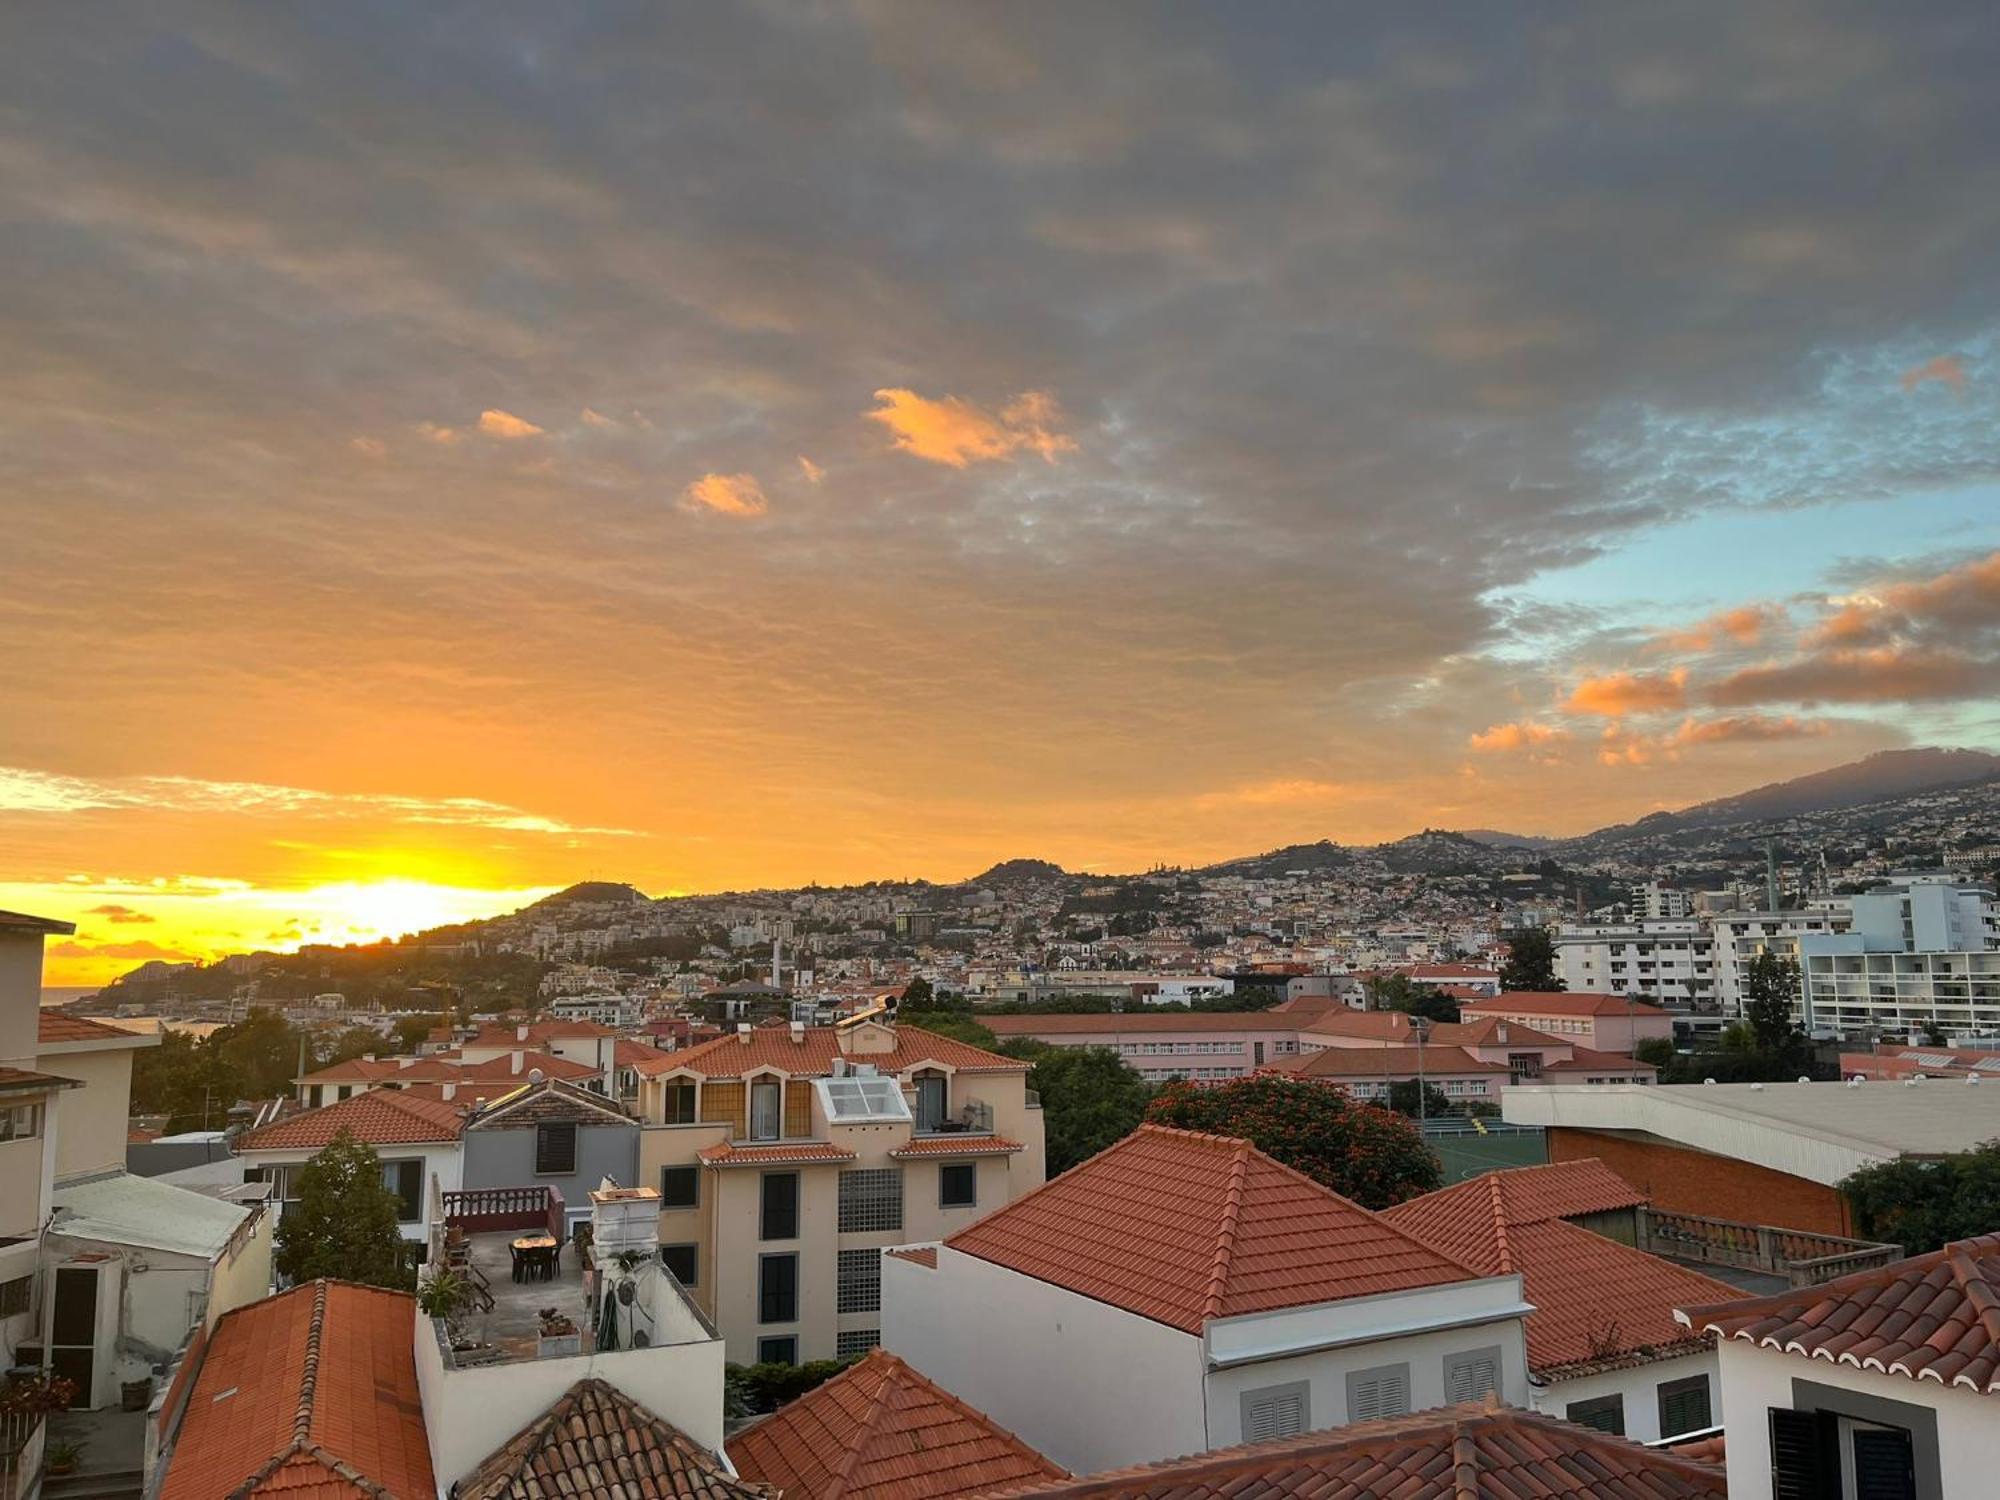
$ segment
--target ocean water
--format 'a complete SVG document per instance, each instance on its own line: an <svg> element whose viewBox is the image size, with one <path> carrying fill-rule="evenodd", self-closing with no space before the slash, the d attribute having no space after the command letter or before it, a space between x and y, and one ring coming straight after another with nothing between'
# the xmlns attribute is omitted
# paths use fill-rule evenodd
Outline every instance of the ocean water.
<svg viewBox="0 0 2000 1500"><path fill-rule="evenodd" d="M57 1006L97 994L101 987L97 986L68 986L50 987L46 986L41 989L41 998L40 1002L42 1006Z"/></svg>

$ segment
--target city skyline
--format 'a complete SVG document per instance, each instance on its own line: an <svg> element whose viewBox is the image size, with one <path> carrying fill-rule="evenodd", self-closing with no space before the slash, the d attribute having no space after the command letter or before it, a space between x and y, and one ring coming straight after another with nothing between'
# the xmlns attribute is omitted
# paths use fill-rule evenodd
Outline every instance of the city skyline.
<svg viewBox="0 0 2000 1500"><path fill-rule="evenodd" d="M1436 825L1569 835L1913 744L2000 746L2000 425L1996 411L1993 30L1975 7L1894 16L1686 10L1664 15L1121 10L1037 15L860 7L283 13L206 7L20 11L0 22L8 364L0 384L0 903L81 923L49 956L51 983L91 983L146 959L366 936L496 912L583 877L630 880L655 893L972 873L1014 855L1109 871L1218 860L1304 839L1375 842Z"/></svg>

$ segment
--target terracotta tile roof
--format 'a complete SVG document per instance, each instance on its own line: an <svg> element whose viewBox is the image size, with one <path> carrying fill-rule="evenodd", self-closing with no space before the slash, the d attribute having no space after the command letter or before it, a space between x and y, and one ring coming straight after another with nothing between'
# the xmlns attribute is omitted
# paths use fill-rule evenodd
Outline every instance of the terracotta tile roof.
<svg viewBox="0 0 2000 1500"><path fill-rule="evenodd" d="M1300 1033L1354 1038L1373 1043L1395 1043L1414 1044L1409 1015L1395 1011L1361 1012L1342 1009L1331 1009L1323 1014L1300 1022Z"/></svg>
<svg viewBox="0 0 2000 1500"><path fill-rule="evenodd" d="M1573 1045L1569 1059L1548 1059L1543 1063L1544 1071L1577 1071L1582 1072L1657 1075L1657 1069L1652 1065L1638 1061L1628 1054L1602 1051Z"/></svg>
<svg viewBox="0 0 2000 1500"><path fill-rule="evenodd" d="M355 1058L303 1075L300 1081L306 1084L346 1084L481 1083L507 1082L513 1085L527 1083L532 1072L541 1071L545 1077L569 1080L597 1077L601 1071L593 1066L529 1048L523 1049L520 1070L516 1073L511 1054L468 1064L455 1055L434 1055L419 1057Z"/></svg>
<svg viewBox="0 0 2000 1500"><path fill-rule="evenodd" d="M1501 1016L1473 1015L1455 1023L1438 1023L1429 1032L1429 1043L1483 1047L1509 1046L1522 1047L1546 1046L1570 1049L1574 1043ZM1504 1029L1506 1034L1504 1040L1499 1033Z"/></svg>
<svg viewBox="0 0 2000 1500"><path fill-rule="evenodd" d="M1066 1476L1067 1472L888 1352L879 1350L738 1435L728 1444L731 1458L742 1475L780 1487L786 1500L919 1500L966 1495Z"/></svg>
<svg viewBox="0 0 2000 1500"><path fill-rule="evenodd" d="M1705 1336L1691 1336L1674 1314L1691 1299L1730 1295L1728 1285L1565 1221L1568 1216L1631 1207L1646 1200L1595 1160L1491 1173L1393 1207L1382 1217L1487 1275L1520 1273L1526 1300L1537 1309L1526 1320L1528 1364L1538 1378L1559 1378L1687 1354L1705 1346Z"/></svg>
<svg viewBox="0 0 2000 1500"><path fill-rule="evenodd" d="M954 1134L938 1137L913 1138L904 1145L893 1149L888 1154L893 1158L904 1159L1012 1154L1025 1149L1022 1143L991 1135Z"/></svg>
<svg viewBox="0 0 2000 1500"><path fill-rule="evenodd" d="M892 1249L885 1251L886 1255L909 1261L932 1270L937 1268L937 1249L935 1245Z"/></svg>
<svg viewBox="0 0 2000 1500"><path fill-rule="evenodd" d="M628 1125L636 1131L638 1123L609 1097L561 1080L546 1079L540 1082L515 1081L509 1092L500 1095L467 1122L467 1129L492 1130L523 1128L544 1122L573 1122L590 1128L613 1128Z"/></svg>
<svg viewBox="0 0 2000 1500"><path fill-rule="evenodd" d="M1514 991L1466 1005L1462 1009L1501 1014L1514 1013L1569 1017L1586 1016L1623 1016L1629 1013L1640 1018L1669 1016L1669 1012L1645 1002L1607 993L1581 992L1538 992Z"/></svg>
<svg viewBox="0 0 2000 1500"><path fill-rule="evenodd" d="M678 1500L779 1500L776 1489L731 1476L716 1456L609 1384L593 1377L577 1382L549 1409L452 1488L459 1500Z"/></svg>
<svg viewBox="0 0 2000 1500"><path fill-rule="evenodd" d="M157 1040L133 1031L87 1018L43 1008L38 1014L38 1042L43 1045L83 1042L99 1042L122 1041L135 1046Z"/></svg>
<svg viewBox="0 0 2000 1500"><path fill-rule="evenodd" d="M1144 1125L1102 1153L945 1240L948 1247L1186 1331L1198 1333L1209 1319L1467 1280L1478 1274L1238 1139Z"/></svg>
<svg viewBox="0 0 2000 1500"><path fill-rule="evenodd" d="M1726 1461L1726 1435L1720 1432L1687 1442L1668 1444L1669 1451L1692 1461L1722 1466Z"/></svg>
<svg viewBox="0 0 2000 1500"><path fill-rule="evenodd" d="M1282 1056L1270 1062L1269 1067L1306 1077L1341 1078L1417 1075L1419 1049L1414 1046L1389 1046L1385 1047L1329 1047L1313 1052ZM1428 1076L1508 1074L1508 1065L1479 1060L1458 1046L1426 1046L1422 1050L1422 1071Z"/></svg>
<svg viewBox="0 0 2000 1500"><path fill-rule="evenodd" d="M1695 1330L1835 1363L1990 1393L2000 1389L2000 1233L1948 1244L1939 1250L1819 1285L1736 1302L1684 1306L1682 1321Z"/></svg>
<svg viewBox="0 0 2000 1500"><path fill-rule="evenodd" d="M1302 1023L1296 1015L1274 1016L1277 1012L1158 1012L1143 1010L1114 1013L977 1015L978 1022L1003 1040L1013 1037L1089 1033L1161 1032L1224 1033L1256 1031L1295 1031Z"/></svg>
<svg viewBox="0 0 2000 1500"><path fill-rule="evenodd" d="M620 1068L630 1068L666 1055L661 1049L648 1043L619 1036L614 1045L614 1065Z"/></svg>
<svg viewBox="0 0 2000 1500"><path fill-rule="evenodd" d="M1063 1482L1025 1487L999 1493L1097 1500L1281 1500L1287 1496L1314 1500L1602 1500L1727 1500L1724 1470L1542 1414L1491 1405L1466 1405L1331 1429Z"/></svg>
<svg viewBox="0 0 2000 1500"><path fill-rule="evenodd" d="M556 1039L607 1037L617 1035L613 1029L591 1020L567 1020L552 1019L527 1024L527 1037L524 1042L519 1036L518 1028L513 1026L494 1026L482 1028L460 1045L467 1047L486 1048L533 1047Z"/></svg>
<svg viewBox="0 0 2000 1500"><path fill-rule="evenodd" d="M235 1142L236 1152L276 1149L319 1148L329 1143L344 1128L368 1145L453 1141L459 1137L466 1111L455 1101L434 1101L400 1090L374 1089L331 1105L305 1111L243 1134Z"/></svg>
<svg viewBox="0 0 2000 1500"><path fill-rule="evenodd" d="M80 1081L37 1071L0 1066L0 1093L20 1093L43 1092L57 1089L81 1087Z"/></svg>
<svg viewBox="0 0 2000 1500"><path fill-rule="evenodd" d="M339 1282L316 1281L224 1314L211 1334L167 1466L158 1500L212 1500L213 1496L286 1494L288 1500L426 1496L436 1493L413 1356L414 1299L407 1294Z"/></svg>
<svg viewBox="0 0 2000 1500"><path fill-rule="evenodd" d="M936 1063L963 1072L1027 1072L1030 1065L920 1028L907 1026L893 1027L895 1044L891 1051L842 1053L839 1027L807 1027L796 1042L787 1026L753 1028L746 1043L736 1033L639 1063L640 1071L653 1074L684 1068L706 1077L735 1077L757 1067L773 1067L793 1076L830 1076L834 1060L842 1058L856 1064L873 1064L882 1074L897 1074L909 1069Z"/></svg>
<svg viewBox="0 0 2000 1500"><path fill-rule="evenodd" d="M757 1166L778 1164L853 1161L858 1154L851 1149L824 1142L781 1143L761 1145L737 1145L722 1141L697 1153L698 1159L708 1165L718 1167Z"/></svg>

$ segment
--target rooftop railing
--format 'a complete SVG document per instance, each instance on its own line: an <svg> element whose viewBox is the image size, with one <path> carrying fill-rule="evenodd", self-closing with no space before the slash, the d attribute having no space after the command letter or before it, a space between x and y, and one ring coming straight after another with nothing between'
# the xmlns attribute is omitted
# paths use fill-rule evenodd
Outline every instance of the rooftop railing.
<svg viewBox="0 0 2000 1500"><path fill-rule="evenodd" d="M1903 1258L1902 1246L1642 1207L1637 1210L1638 1249L1675 1259L1730 1266L1783 1277L1793 1286L1817 1285L1855 1272L1883 1266Z"/></svg>

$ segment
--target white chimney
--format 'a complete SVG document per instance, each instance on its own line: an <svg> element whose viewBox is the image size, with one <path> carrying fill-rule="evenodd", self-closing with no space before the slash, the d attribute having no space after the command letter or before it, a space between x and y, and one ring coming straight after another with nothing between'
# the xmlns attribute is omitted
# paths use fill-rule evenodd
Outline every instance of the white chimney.
<svg viewBox="0 0 2000 1500"><path fill-rule="evenodd" d="M510 1061L510 1072L518 1074L522 1071L524 1056L522 1050L514 1050L509 1053Z"/></svg>
<svg viewBox="0 0 2000 1500"><path fill-rule="evenodd" d="M446 1081L442 1087L442 1098L446 1101L454 1100L457 1092L457 1084L453 1081Z"/></svg>
<svg viewBox="0 0 2000 1500"><path fill-rule="evenodd" d="M516 1040L523 1042L527 1041L529 1036L529 1026L525 1024L517 1025L516 1032Z"/></svg>
<svg viewBox="0 0 2000 1500"><path fill-rule="evenodd" d="M805 1037L805 1022L798 1020L792 1020L789 1027L791 1039L794 1044L802 1045Z"/></svg>
<svg viewBox="0 0 2000 1500"><path fill-rule="evenodd" d="M362 1060L369 1063L374 1063L377 1059L376 1054L372 1052L363 1053Z"/></svg>
<svg viewBox="0 0 2000 1500"><path fill-rule="evenodd" d="M751 1042L752 1025L747 1022L739 1022L737 1028L737 1038L740 1044L747 1045Z"/></svg>

